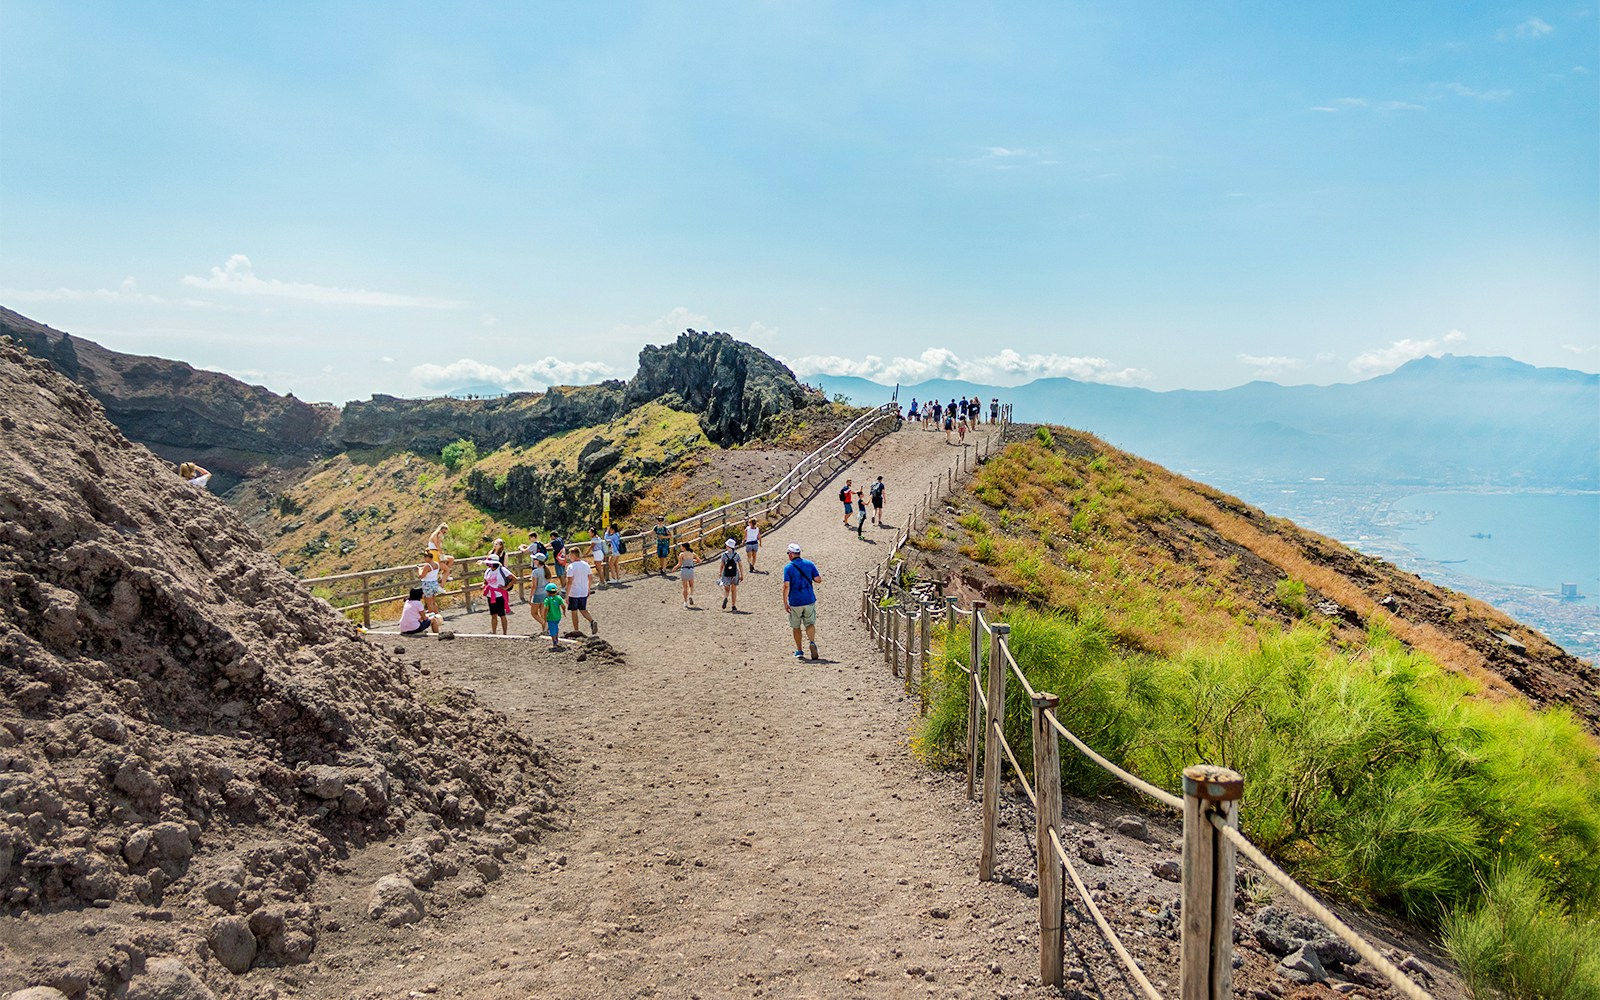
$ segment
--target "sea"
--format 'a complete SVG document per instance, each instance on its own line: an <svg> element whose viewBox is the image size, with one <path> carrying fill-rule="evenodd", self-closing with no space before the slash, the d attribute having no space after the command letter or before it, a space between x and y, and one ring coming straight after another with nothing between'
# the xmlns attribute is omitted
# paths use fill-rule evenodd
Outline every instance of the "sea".
<svg viewBox="0 0 1600 1000"><path fill-rule="evenodd" d="M1600 492L1422 490L1400 486L1348 486L1314 480L1290 483L1254 480L1221 486L1256 506L1435 582L1478 598L1534 628L1571 653L1590 662L1600 661Z"/></svg>

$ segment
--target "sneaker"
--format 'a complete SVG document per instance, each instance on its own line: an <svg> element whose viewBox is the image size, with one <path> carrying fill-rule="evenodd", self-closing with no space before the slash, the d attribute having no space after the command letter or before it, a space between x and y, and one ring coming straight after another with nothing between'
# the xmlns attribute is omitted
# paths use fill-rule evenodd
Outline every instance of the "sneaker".
<svg viewBox="0 0 1600 1000"><path fill-rule="evenodd" d="M721 603L721 607L725 610L728 606L728 599L725 595Z"/></svg>
<svg viewBox="0 0 1600 1000"><path fill-rule="evenodd" d="M735 605L731 608L731 612L736 614L739 613L738 609L736 605Z"/></svg>
<svg viewBox="0 0 1600 1000"><path fill-rule="evenodd" d="M813 642L809 644L810 658L814 662L819 659L818 651L816 644Z"/></svg>
<svg viewBox="0 0 1600 1000"><path fill-rule="evenodd" d="M800 649L796 649L793 654L796 659L804 659L804 653Z"/></svg>
<svg viewBox="0 0 1600 1000"><path fill-rule="evenodd" d="M589 624L591 635L596 636L598 635L598 626L597 622L591 620Z"/></svg>

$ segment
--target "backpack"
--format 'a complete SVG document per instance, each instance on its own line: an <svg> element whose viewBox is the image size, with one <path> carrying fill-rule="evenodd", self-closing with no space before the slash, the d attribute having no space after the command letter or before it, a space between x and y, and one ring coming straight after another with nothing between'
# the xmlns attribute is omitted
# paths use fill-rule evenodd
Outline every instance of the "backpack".
<svg viewBox="0 0 1600 1000"><path fill-rule="evenodd" d="M627 551L627 545L625 536L618 538L617 548L618 554L625 554Z"/></svg>
<svg viewBox="0 0 1600 1000"><path fill-rule="evenodd" d="M884 491L884 484L881 482L875 482L870 489L871 496L875 502L881 501Z"/></svg>
<svg viewBox="0 0 1600 1000"><path fill-rule="evenodd" d="M723 554L722 559L722 577L737 577L739 568L738 554L734 551L728 551Z"/></svg>
<svg viewBox="0 0 1600 1000"><path fill-rule="evenodd" d="M850 491L848 487L845 487L840 489L839 500L846 503L850 502Z"/></svg>

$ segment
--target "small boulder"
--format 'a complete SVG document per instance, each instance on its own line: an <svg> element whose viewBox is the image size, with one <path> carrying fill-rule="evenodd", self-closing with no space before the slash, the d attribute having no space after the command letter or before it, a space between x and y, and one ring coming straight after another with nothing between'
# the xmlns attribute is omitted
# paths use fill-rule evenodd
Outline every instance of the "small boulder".
<svg viewBox="0 0 1600 1000"><path fill-rule="evenodd" d="M1094 840L1086 838L1081 840L1078 849L1078 856L1086 863L1097 866L1106 866L1108 862L1102 850Z"/></svg>
<svg viewBox="0 0 1600 1000"><path fill-rule="evenodd" d="M215 956L224 967L234 974L240 974L248 970L256 957L257 949L256 938L249 925L247 918L235 915L222 917L212 923L207 940Z"/></svg>
<svg viewBox="0 0 1600 1000"><path fill-rule="evenodd" d="M369 896L367 917L391 927L419 921L423 914L423 900L415 885L408 879L395 875L381 877L375 884Z"/></svg>
<svg viewBox="0 0 1600 1000"><path fill-rule="evenodd" d="M1167 881L1176 883L1182 880L1182 869L1179 862L1169 859L1159 863L1152 868L1152 873L1157 877Z"/></svg>
<svg viewBox="0 0 1600 1000"><path fill-rule="evenodd" d="M5 1000L69 1000L66 994L53 987L45 986L33 986L6 995Z"/></svg>
<svg viewBox="0 0 1600 1000"><path fill-rule="evenodd" d="M1142 818L1134 815L1125 815L1117 818L1113 821L1113 827L1117 833L1143 841L1150 839L1147 825Z"/></svg>
<svg viewBox="0 0 1600 1000"><path fill-rule="evenodd" d="M1283 958L1277 965L1277 971L1286 978L1301 985L1324 982L1329 977L1315 950L1308 943Z"/></svg>
<svg viewBox="0 0 1600 1000"><path fill-rule="evenodd" d="M150 958L146 963L145 972L132 980L125 995L127 1000L216 1000L215 996L196 975L177 959L169 957Z"/></svg>
<svg viewBox="0 0 1600 1000"><path fill-rule="evenodd" d="M190 840L187 827L181 823L168 821L156 824L149 828L151 846L161 859L167 861L179 861L189 859L193 854L193 846Z"/></svg>
<svg viewBox="0 0 1600 1000"><path fill-rule="evenodd" d="M1258 911L1252 920L1251 932L1264 949L1275 955L1282 956L1290 954L1309 942L1323 937L1326 933L1320 924L1280 906L1267 906Z"/></svg>

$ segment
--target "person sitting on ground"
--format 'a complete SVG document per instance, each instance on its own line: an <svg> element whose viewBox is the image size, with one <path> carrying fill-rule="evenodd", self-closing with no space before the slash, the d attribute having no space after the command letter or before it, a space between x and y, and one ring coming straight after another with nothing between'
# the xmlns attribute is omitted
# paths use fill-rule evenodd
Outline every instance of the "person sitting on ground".
<svg viewBox="0 0 1600 1000"><path fill-rule="evenodd" d="M411 588L403 605L399 626L399 630L402 635L417 635L431 630L434 634L439 631L439 616L426 610L423 600L423 592L421 588Z"/></svg>
<svg viewBox="0 0 1600 1000"><path fill-rule="evenodd" d="M751 573L756 573L757 556L760 545L760 530L756 519L752 517L748 520L745 531L745 557Z"/></svg>
<svg viewBox="0 0 1600 1000"><path fill-rule="evenodd" d="M696 564L692 547L687 543L682 543L679 555L678 570L680 579L683 599L683 607L687 609L696 606L693 597L695 579L694 572Z"/></svg>
<svg viewBox="0 0 1600 1000"><path fill-rule="evenodd" d="M510 585L512 576L496 556L491 554L485 558L485 569L482 586L482 593L487 603L491 620L491 634L502 632L509 636L508 608L510 597Z"/></svg>
<svg viewBox="0 0 1600 1000"><path fill-rule="evenodd" d="M744 578L742 562L739 555L737 542L730 538L726 540L720 563L720 582L724 592L722 607L737 614L737 588ZM732 605L730 610L730 600Z"/></svg>
<svg viewBox="0 0 1600 1000"><path fill-rule="evenodd" d="M545 596L540 606L544 614L546 630L551 640L553 651L560 651L560 630L564 607L564 602L560 595L560 588L554 583L548 583L544 589Z"/></svg>
<svg viewBox="0 0 1600 1000"><path fill-rule="evenodd" d="M202 489L206 489L212 474L207 470L195 463L186 461L178 465L178 475L187 482Z"/></svg>

